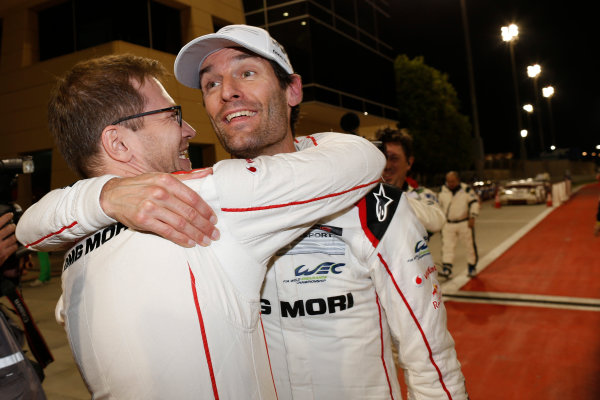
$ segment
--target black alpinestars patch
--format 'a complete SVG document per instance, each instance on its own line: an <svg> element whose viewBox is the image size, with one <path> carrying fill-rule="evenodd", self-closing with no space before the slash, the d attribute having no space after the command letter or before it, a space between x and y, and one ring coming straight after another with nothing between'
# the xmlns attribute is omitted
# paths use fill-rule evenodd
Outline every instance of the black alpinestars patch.
<svg viewBox="0 0 600 400"><path fill-rule="evenodd" d="M402 190L389 184L380 183L373 188L365 197L366 203L366 223L368 228L375 237L379 240L383 237L396 210L402 195Z"/></svg>

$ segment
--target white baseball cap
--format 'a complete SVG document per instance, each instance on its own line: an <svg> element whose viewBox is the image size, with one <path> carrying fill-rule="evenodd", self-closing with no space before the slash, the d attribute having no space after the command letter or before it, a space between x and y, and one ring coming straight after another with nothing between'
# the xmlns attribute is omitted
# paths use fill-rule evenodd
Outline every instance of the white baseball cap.
<svg viewBox="0 0 600 400"><path fill-rule="evenodd" d="M184 85L193 88L199 88L199 74L202 63L211 54L224 48L233 47L243 47L262 57L277 62L287 73L292 74L293 70L285 49L263 29L257 27L245 25L228 25L214 33L201 36L187 43L180 51L176 58L174 65L175 78Z"/></svg>

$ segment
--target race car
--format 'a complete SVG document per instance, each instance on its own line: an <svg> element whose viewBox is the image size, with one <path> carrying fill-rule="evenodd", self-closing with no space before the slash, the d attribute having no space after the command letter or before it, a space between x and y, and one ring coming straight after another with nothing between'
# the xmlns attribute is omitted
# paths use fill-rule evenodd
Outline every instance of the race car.
<svg viewBox="0 0 600 400"><path fill-rule="evenodd" d="M545 183L541 181L537 181L531 178L526 179L510 181L501 187L499 191L499 200L502 205L515 204L539 204L544 202L546 197L546 190Z"/></svg>

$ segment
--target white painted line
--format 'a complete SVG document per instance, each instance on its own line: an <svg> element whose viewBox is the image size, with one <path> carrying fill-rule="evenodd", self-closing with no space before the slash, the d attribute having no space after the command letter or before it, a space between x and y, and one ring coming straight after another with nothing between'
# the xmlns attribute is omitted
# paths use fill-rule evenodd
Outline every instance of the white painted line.
<svg viewBox="0 0 600 400"><path fill-rule="evenodd" d="M469 291L463 291L456 295L465 298L474 297L496 299L505 299L516 300L546 302L569 303L575 303L583 305L588 305L600 307L600 299L596 298L589 298L565 296L546 295L534 294L511 293L503 292L491 292Z"/></svg>
<svg viewBox="0 0 600 400"><path fill-rule="evenodd" d="M444 296L444 302L457 302L514 306L575 310L596 312L600 312L600 300L596 299L589 299L553 296L527 295L502 294L485 292L482 297L464 295L472 292L460 292L460 295L456 295L449 297ZM573 303L568 299L574 299Z"/></svg>
<svg viewBox="0 0 600 400"><path fill-rule="evenodd" d="M540 222L549 214L556 209L560 205L556 204L552 207L548 208L537 216L527 224L479 260L477 267L477 272L480 273L490 264L494 261ZM465 275L461 275L441 283L443 293L449 295L458 293L461 287L468 283L471 278ZM580 190L580 189L586 185L578 185L572 189L571 196Z"/></svg>

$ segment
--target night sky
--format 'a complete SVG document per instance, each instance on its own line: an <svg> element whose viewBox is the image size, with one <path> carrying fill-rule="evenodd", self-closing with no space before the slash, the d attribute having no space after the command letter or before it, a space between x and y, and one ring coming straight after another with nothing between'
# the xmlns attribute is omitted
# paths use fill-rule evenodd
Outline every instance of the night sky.
<svg viewBox="0 0 600 400"><path fill-rule="evenodd" d="M598 81L600 69L599 41L600 37L597 28L597 16L592 10L589 3L578 0L568 2L533 0L466 0L472 52L480 127L485 153L510 152L518 153L520 136L518 132L514 90L509 48L508 44L501 39L500 28L514 22L519 26L519 37L514 46L520 104L535 103L533 81L526 74L526 66L537 63L543 68L538 80L538 90L550 84L556 89L551 101L551 117L549 112L547 99L539 95L546 146L551 142L550 120L553 120L557 147L592 151L600 142L600 85ZM406 54L410 57L424 56L425 63L447 74L450 81L457 90L463 113L471 117L471 104L465 42L461 13L460 0L391 0L392 19L397 27L397 34L391 41L399 54ZM523 128L533 130L532 142L528 143L530 154L539 152L540 142L537 133L537 118L534 114L530 118L523 112Z"/></svg>

